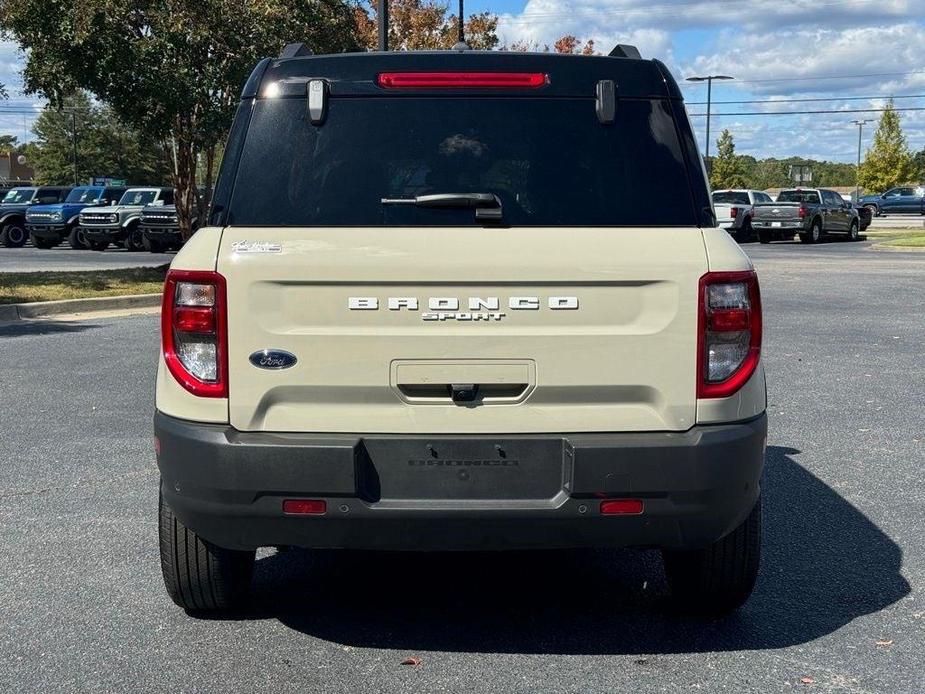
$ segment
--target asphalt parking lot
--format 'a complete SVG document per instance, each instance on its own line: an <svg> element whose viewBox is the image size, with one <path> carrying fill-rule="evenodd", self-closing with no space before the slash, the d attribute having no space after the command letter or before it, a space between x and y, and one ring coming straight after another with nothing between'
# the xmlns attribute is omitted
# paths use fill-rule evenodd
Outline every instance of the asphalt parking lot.
<svg viewBox="0 0 925 694"><path fill-rule="evenodd" d="M500 691L922 692L925 688L925 358L925 253L873 251L869 243L830 243L810 247L790 243L745 246L760 271L765 315L764 357L768 375L770 431L764 492L765 552L756 594L738 614L717 622L672 615L657 554L645 550L436 555L353 553L266 552L258 562L253 612L233 620L195 620L173 606L161 586L156 533L157 479L151 440L153 377L158 338L156 316L12 324L0 329L0 546L4 564L0 577L2 687L9 691L328 691L337 692ZM405 657L421 658L419 666L400 665Z"/></svg>

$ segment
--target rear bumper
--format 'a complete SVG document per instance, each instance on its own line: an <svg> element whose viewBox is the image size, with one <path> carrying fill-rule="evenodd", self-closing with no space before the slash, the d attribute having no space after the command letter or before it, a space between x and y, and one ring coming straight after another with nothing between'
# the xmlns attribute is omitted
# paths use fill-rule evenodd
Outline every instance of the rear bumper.
<svg viewBox="0 0 925 694"><path fill-rule="evenodd" d="M181 521L202 537L222 547L244 549L273 545L331 548L430 550L630 546L689 548L704 547L728 533L744 519L758 498L767 429L766 415L736 424L697 426L685 432L496 436L413 436L244 433L223 425L199 424L157 413L154 422L164 498ZM328 508L323 516L290 516L282 513L282 500L292 498L325 499ZM644 513L632 516L602 516L599 509L603 498L642 498Z"/></svg>

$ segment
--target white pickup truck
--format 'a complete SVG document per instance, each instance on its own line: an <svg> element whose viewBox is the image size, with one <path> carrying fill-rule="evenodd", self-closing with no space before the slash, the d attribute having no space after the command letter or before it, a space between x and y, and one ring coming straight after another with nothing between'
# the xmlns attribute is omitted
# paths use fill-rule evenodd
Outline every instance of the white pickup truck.
<svg viewBox="0 0 925 694"><path fill-rule="evenodd" d="M712 200L718 227L723 228L739 241L749 241L753 235L751 224L752 209L755 204L765 202L769 203L773 201L769 194L762 191L742 189L717 190L712 193Z"/></svg>

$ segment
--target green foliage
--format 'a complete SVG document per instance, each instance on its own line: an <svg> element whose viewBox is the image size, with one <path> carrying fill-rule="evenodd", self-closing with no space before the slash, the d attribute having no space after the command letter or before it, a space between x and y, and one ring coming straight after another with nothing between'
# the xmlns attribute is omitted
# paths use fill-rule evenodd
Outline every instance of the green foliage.
<svg viewBox="0 0 925 694"><path fill-rule="evenodd" d="M19 147L17 137L13 135L0 135L0 153L4 153L18 151Z"/></svg>
<svg viewBox="0 0 925 694"><path fill-rule="evenodd" d="M736 188L745 187L746 181L741 168L740 158L735 155L735 147L733 137L728 129L724 129L717 141L718 154L711 159L710 174L710 184L713 189Z"/></svg>
<svg viewBox="0 0 925 694"><path fill-rule="evenodd" d="M883 113L882 113L872 146L868 150L859 174L860 185L870 192L881 192L891 187L907 182L913 172L911 168L912 161L900 123L900 115L894 109L891 99Z"/></svg>
<svg viewBox="0 0 925 694"><path fill-rule="evenodd" d="M227 133L241 88L253 66L263 57L276 55L287 42L303 40L316 52L338 52L356 47L353 6L339 0L95 0L19 0L3 4L2 26L28 55L23 75L25 92L43 94L56 106L82 88L110 106L119 120L146 134L148 138L175 142L177 203L182 229L186 235L200 201L196 192L196 170L199 153L217 143Z"/></svg>
<svg viewBox="0 0 925 694"><path fill-rule="evenodd" d="M925 148L922 149L914 154L911 161L911 172L909 177L912 182L922 183L925 184Z"/></svg>
<svg viewBox="0 0 925 694"><path fill-rule="evenodd" d="M846 163L822 161L793 157L783 159L771 158L760 160L744 155L740 160L740 166L748 187L762 190L772 188L783 188L795 185L789 176L790 166L795 165L810 165L813 177L812 185L825 187L850 186L855 185L855 165Z"/></svg>
<svg viewBox="0 0 925 694"><path fill-rule="evenodd" d="M131 184L164 185L170 180L171 164L164 147L121 123L109 107L93 103L83 91L62 101L63 111L47 105L36 120L33 128L36 138L27 145L27 157L36 171L36 182L46 184L70 184L75 180L73 138L75 124L77 139L77 182L86 183L94 176L107 176L126 180Z"/></svg>

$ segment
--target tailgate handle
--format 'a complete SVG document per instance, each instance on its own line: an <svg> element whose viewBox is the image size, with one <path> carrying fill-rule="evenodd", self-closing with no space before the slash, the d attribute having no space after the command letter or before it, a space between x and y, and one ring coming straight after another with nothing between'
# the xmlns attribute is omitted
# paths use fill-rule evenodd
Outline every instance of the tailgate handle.
<svg viewBox="0 0 925 694"><path fill-rule="evenodd" d="M459 403L466 402L472 402L476 400L478 396L479 387L478 384L451 384L451 395L453 402Z"/></svg>

